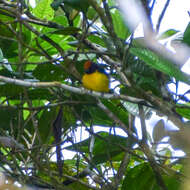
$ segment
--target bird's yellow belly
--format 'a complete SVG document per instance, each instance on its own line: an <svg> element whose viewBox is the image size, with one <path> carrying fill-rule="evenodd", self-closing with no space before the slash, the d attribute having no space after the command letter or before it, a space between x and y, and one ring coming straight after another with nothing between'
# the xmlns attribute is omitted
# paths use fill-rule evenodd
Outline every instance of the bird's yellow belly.
<svg viewBox="0 0 190 190"><path fill-rule="evenodd" d="M109 81L108 76L102 73L95 71L97 72L95 72L91 74L84 74L82 80L83 86L88 89L95 91L104 92L109 92Z"/></svg>

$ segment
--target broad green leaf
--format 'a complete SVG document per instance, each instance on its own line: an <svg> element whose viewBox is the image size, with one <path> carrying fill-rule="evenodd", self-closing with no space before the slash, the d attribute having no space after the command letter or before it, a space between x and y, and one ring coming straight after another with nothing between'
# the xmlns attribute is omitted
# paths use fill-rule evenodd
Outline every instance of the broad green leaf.
<svg viewBox="0 0 190 190"><path fill-rule="evenodd" d="M37 88L39 89L28 89L28 96L30 100L40 100L38 101L42 100L40 101L47 100L45 101L50 100L51 100L51 101L56 99L56 96L54 94L50 93L51 92L47 89L41 89ZM40 103L39 103L35 106L40 106L42 104ZM32 105L34 106L36 105Z"/></svg>
<svg viewBox="0 0 190 190"><path fill-rule="evenodd" d="M174 35L180 31L174 29L170 29L166 31L160 35L159 35L158 39L160 40L168 38Z"/></svg>
<svg viewBox="0 0 190 190"><path fill-rule="evenodd" d="M17 101L20 97L20 94L23 93L23 89L22 87L11 84L3 84L5 85L0 85L0 90L1 88L0 93L0 97L3 96L5 96L9 98L10 99L17 99Z"/></svg>
<svg viewBox="0 0 190 190"><path fill-rule="evenodd" d="M118 10L114 10L111 14L113 22L114 29L118 37L125 40L125 39L129 37L130 33L128 28L127 28L125 23L119 11Z"/></svg>
<svg viewBox="0 0 190 190"><path fill-rule="evenodd" d="M25 44L30 45L31 39L32 39L32 35L31 31L27 28L23 26L22 31L22 38L25 43ZM26 48L24 45L23 48Z"/></svg>
<svg viewBox="0 0 190 190"><path fill-rule="evenodd" d="M125 189L136 190L160 190L160 186L157 184L154 173L148 163L144 162L146 163L140 164L132 168L128 168L127 173L123 182L123 184L121 190L127 190ZM168 189L169 190L178 190L180 186L180 183L178 179L177 175L172 176L168 176L164 174L162 177L166 186Z"/></svg>
<svg viewBox="0 0 190 190"><path fill-rule="evenodd" d="M81 30L79 28L75 27L67 27L65 28L53 31L50 33L61 35L73 35L79 32Z"/></svg>
<svg viewBox="0 0 190 190"><path fill-rule="evenodd" d="M155 185L156 182L155 181L154 175L152 170L148 163L145 163L138 165L132 168L129 168L126 175L122 185L121 190L127 190L125 189L136 190L152 190L152 186Z"/></svg>
<svg viewBox="0 0 190 190"><path fill-rule="evenodd" d="M189 103L185 104L184 105L185 106L187 107L180 107L183 106L183 105L183 104L178 106L176 109L176 112L182 116L183 117L190 120L190 107Z"/></svg>
<svg viewBox="0 0 190 190"><path fill-rule="evenodd" d="M0 21L5 22L9 22L14 21L14 19L11 15L8 10L5 10L1 9L0 16Z"/></svg>
<svg viewBox="0 0 190 190"><path fill-rule="evenodd" d="M47 109L43 111L41 116L40 117L38 125L39 134L42 142L45 143L47 143L47 141L53 133L52 132L52 124L56 117L56 109L54 108L50 108L52 109Z"/></svg>
<svg viewBox="0 0 190 190"><path fill-rule="evenodd" d="M5 25L0 24L0 38L5 37L12 38L13 40L15 36L11 30Z"/></svg>
<svg viewBox="0 0 190 190"><path fill-rule="evenodd" d="M108 0L108 5L111 6L116 6L116 1L114 0Z"/></svg>
<svg viewBox="0 0 190 190"><path fill-rule="evenodd" d="M35 16L41 19L43 19L52 20L54 15L54 12L50 5L51 4L53 0L41 0L34 9L33 12Z"/></svg>
<svg viewBox="0 0 190 190"><path fill-rule="evenodd" d="M52 4L51 5L54 10L57 10L59 6L63 3L65 4L63 5L67 5L73 8L74 9L85 12L86 13L89 6L88 0L54 0Z"/></svg>
<svg viewBox="0 0 190 190"><path fill-rule="evenodd" d="M15 129L15 133L16 133L18 122L18 110L16 109L11 109L1 108L0 111L0 126L1 130L3 129L7 131L10 130L12 124L13 129Z"/></svg>
<svg viewBox="0 0 190 190"><path fill-rule="evenodd" d="M92 20L97 16L97 12L91 7L89 7L87 14L87 18L91 20Z"/></svg>
<svg viewBox="0 0 190 190"><path fill-rule="evenodd" d="M71 7L77 10L82 11L85 13L87 12L89 6L90 6L88 2L88 0L63 0L63 3L70 6Z"/></svg>
<svg viewBox="0 0 190 190"><path fill-rule="evenodd" d="M189 23L184 33L183 40L182 41L189 46L190 46L190 23Z"/></svg>
<svg viewBox="0 0 190 190"><path fill-rule="evenodd" d="M0 46L3 52L5 58L7 59L12 58L15 62L15 59L14 59L18 54L18 42L15 41L2 39L0 37Z"/></svg>
<svg viewBox="0 0 190 190"><path fill-rule="evenodd" d="M90 40L90 41L103 47L106 47L106 45L103 39L97 35L90 35L89 37L88 35L88 40Z"/></svg>
<svg viewBox="0 0 190 190"><path fill-rule="evenodd" d="M51 7L55 10L58 10L59 6L63 3L63 0L55 0L51 3Z"/></svg>
<svg viewBox="0 0 190 190"><path fill-rule="evenodd" d="M180 183L179 176L175 175L177 176L170 176L164 175L163 178L165 183L168 190L178 190L182 189L179 187L181 187ZM154 187L151 188L155 190L160 190L160 188L156 183Z"/></svg>
<svg viewBox="0 0 190 190"><path fill-rule="evenodd" d="M159 57L151 51L147 49L141 48L131 48L130 51L132 54L136 56L147 64L155 69L160 71L170 76L171 77L175 77L177 81L178 80L182 81L188 84L190 84L190 76L182 72L179 67L178 67L174 64L170 62Z"/></svg>
<svg viewBox="0 0 190 190"><path fill-rule="evenodd" d="M52 21L57 23L58 24L65 26L63 27L68 27L69 26L68 21L66 17L67 16L61 15L57 15L59 16L55 16Z"/></svg>
<svg viewBox="0 0 190 190"><path fill-rule="evenodd" d="M36 69L33 72L34 77L35 77L41 81L62 81L66 76L64 72L59 66L51 64L41 64L43 65L38 65Z"/></svg>

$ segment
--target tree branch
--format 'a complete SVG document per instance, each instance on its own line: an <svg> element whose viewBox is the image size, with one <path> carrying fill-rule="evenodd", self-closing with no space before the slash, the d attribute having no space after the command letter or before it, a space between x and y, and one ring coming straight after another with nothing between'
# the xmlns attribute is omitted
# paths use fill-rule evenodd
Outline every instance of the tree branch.
<svg viewBox="0 0 190 190"><path fill-rule="evenodd" d="M120 99L134 103L145 103L143 99L140 99L128 96L116 94L106 93L105 94L103 93L92 91L82 88L78 88L74 87L64 84L54 81L56 82L31 82L17 79L7 78L9 77L0 76L0 81L11 84L14 84L20 86L26 87L41 88L48 88L52 87L61 88L68 91L79 94L87 94L96 97L108 99Z"/></svg>
<svg viewBox="0 0 190 190"><path fill-rule="evenodd" d="M123 178L123 176L124 176L128 165L130 161L130 154L127 152L126 152L121 163L119 168L117 172L117 174L114 178L114 185L117 190Z"/></svg>
<svg viewBox="0 0 190 190"><path fill-rule="evenodd" d="M145 144L147 140L147 133L146 129L145 116L144 112L143 107L142 105L138 105L139 111L139 115L141 124L142 134L142 140Z"/></svg>

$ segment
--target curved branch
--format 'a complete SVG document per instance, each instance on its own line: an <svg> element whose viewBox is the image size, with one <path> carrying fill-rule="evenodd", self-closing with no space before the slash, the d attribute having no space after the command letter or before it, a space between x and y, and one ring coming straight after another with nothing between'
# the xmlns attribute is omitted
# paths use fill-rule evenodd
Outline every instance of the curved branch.
<svg viewBox="0 0 190 190"><path fill-rule="evenodd" d="M95 97L109 99L119 99L127 101L134 103L138 103L143 104L145 103L143 99L136 98L124 95L115 94L107 93L102 93L88 90L83 88L79 88L67 85L56 81L52 82L33 82L17 79L15 79L3 76L0 76L0 81L11 84L13 84L24 87L42 88L50 88L55 87L63 89L74 93L81 94L87 94L92 96Z"/></svg>

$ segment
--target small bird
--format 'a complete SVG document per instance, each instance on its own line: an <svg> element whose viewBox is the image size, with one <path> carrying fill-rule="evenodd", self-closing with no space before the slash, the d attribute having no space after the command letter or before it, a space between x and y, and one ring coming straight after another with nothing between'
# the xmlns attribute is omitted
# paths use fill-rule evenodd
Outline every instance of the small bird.
<svg viewBox="0 0 190 190"><path fill-rule="evenodd" d="M84 65L84 71L85 73L82 78L82 82L84 87L90 90L101 92L109 92L109 77L108 75L103 68L102 69L99 65L95 63L90 61L86 61Z"/></svg>

